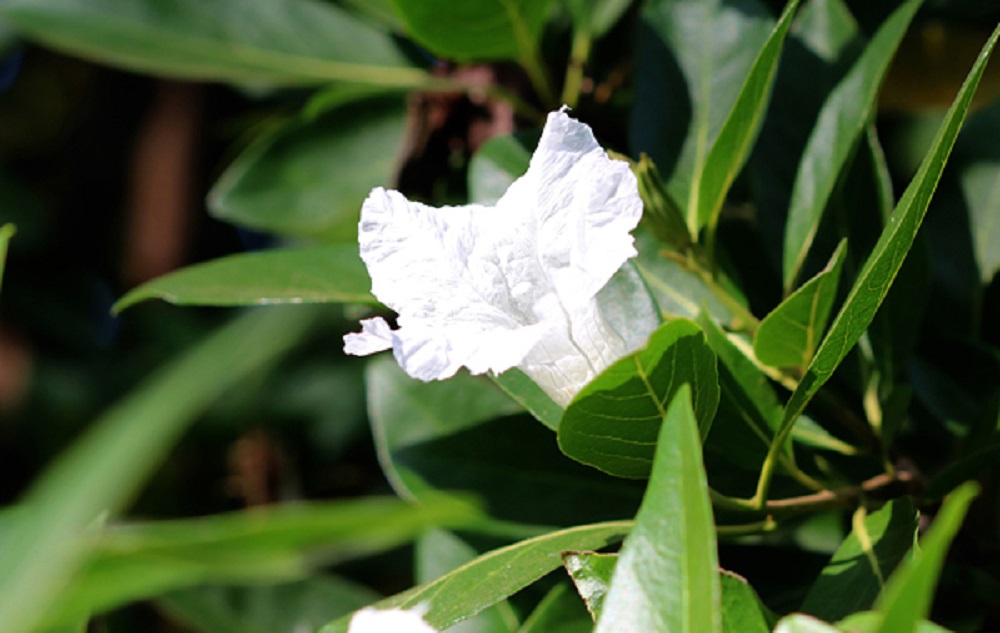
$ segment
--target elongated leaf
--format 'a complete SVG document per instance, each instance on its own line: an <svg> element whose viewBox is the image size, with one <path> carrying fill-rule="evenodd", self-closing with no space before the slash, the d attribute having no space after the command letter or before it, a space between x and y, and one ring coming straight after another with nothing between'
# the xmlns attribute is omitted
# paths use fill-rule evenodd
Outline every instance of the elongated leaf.
<svg viewBox="0 0 1000 633"><path fill-rule="evenodd" d="M876 610L881 614L881 626L876 630L880 633L911 633L916 630L919 622L929 614L934 592L948 548L960 527L970 504L978 493L978 485L974 482L967 482L953 492L945 501L930 528L920 543L920 552L903 564L893 575L879 599Z"/></svg>
<svg viewBox="0 0 1000 633"><path fill-rule="evenodd" d="M413 608L422 603L430 608L424 616L427 622L439 630L445 629L508 597L561 565L561 553L568 550L598 549L619 542L631 528L632 522L616 522L581 526L554 532L510 545L486 554L431 583L410 590L377 603L378 608ZM318 633L347 633L348 618L343 618L322 628Z"/></svg>
<svg viewBox="0 0 1000 633"><path fill-rule="evenodd" d="M593 623L580 599L569 583L564 582L555 586L540 602L527 618L517 633L592 633Z"/></svg>
<svg viewBox="0 0 1000 633"><path fill-rule="evenodd" d="M643 223L660 241L670 245L679 252L687 250L695 240L689 231L683 211L668 191L651 159L644 154L639 162L633 168L637 178L638 188L644 204Z"/></svg>
<svg viewBox="0 0 1000 633"><path fill-rule="evenodd" d="M49 469L22 500L25 510L5 536L5 547L0 550L0 613L4 614L4 630L13 633L28 632L48 610L50 604L81 561L85 548L82 531L104 513L116 514L143 483L186 425L227 387L284 353L301 338L317 315L312 309L303 308L259 310L227 326L156 374L133 393L99 419L90 431Z"/></svg>
<svg viewBox="0 0 1000 633"><path fill-rule="evenodd" d="M551 430L556 431L565 410L558 404L525 374L515 367L498 376L492 377L493 381L511 397Z"/></svg>
<svg viewBox="0 0 1000 633"><path fill-rule="evenodd" d="M549 0L467 0L458 4L445 0L423 0L419 2L404 0L392 0L396 11L407 26L408 33L435 55L462 60L521 59L534 53L551 4Z"/></svg>
<svg viewBox="0 0 1000 633"><path fill-rule="evenodd" d="M1000 164L997 147L989 141L1000 133L1000 106L995 104L971 117L957 143L955 153L961 158L959 179L968 207L971 237L982 283L987 285L1000 269Z"/></svg>
<svg viewBox="0 0 1000 633"><path fill-rule="evenodd" d="M696 226L715 226L725 198L738 172L744 164L761 125L767 106L784 42L800 0L789 0L780 18L752 64L733 106L706 156L700 186L694 193L697 197Z"/></svg>
<svg viewBox="0 0 1000 633"><path fill-rule="evenodd" d="M848 74L842 79L824 105L804 151L792 192L785 235L783 260L784 284L787 294L793 288L819 225L824 209L843 168L864 131L876 102L879 87L898 46L922 0L909 0L893 13L874 36L865 51Z"/></svg>
<svg viewBox="0 0 1000 633"><path fill-rule="evenodd" d="M713 518L706 477L702 462L698 423L693 406L691 387L686 384L676 392L667 409L657 443L656 456L647 491L631 532L623 545L595 633L722 633L721 595Z"/></svg>
<svg viewBox="0 0 1000 633"><path fill-rule="evenodd" d="M320 561L331 562L390 549L411 540L430 527L440 525L461 526L481 517L468 505L444 498L417 507L396 499L367 499L318 505L278 507L266 513L245 512L194 519L114 527L97 538L76 576L46 615L46 624L63 624L88 613L97 612L174 589L212 583L248 583L297 579Z"/></svg>
<svg viewBox="0 0 1000 633"><path fill-rule="evenodd" d="M482 500L490 516L508 521L540 525L566 525L632 517L641 502L642 485L609 477L566 458L558 451L555 435L520 412L520 408L486 379L460 375L443 382L422 383L407 376L389 355L372 361L365 372L369 398L369 412L380 460L388 478L399 494L418 501L440 495L442 491L466 491Z"/></svg>
<svg viewBox="0 0 1000 633"><path fill-rule="evenodd" d="M211 191L208 199L211 213L222 220L268 232L331 242L356 244L362 202L373 187L391 185L397 167L405 130L405 106L401 97L389 96L338 107L314 119L297 120L257 140L228 167Z"/></svg>
<svg viewBox="0 0 1000 633"><path fill-rule="evenodd" d="M630 131L631 145L636 153L647 153L665 175L669 174L669 191L683 206L689 228L696 229L698 196L708 153L738 98L744 81L775 23L765 8L755 0L652 0L643 8L637 44L636 95Z"/></svg>
<svg viewBox="0 0 1000 633"><path fill-rule="evenodd" d="M840 274L846 254L846 241L842 241L823 270L788 297L765 317L755 334L753 344L754 352L760 362L776 367L806 367L810 362L824 332L836 295Z"/></svg>
<svg viewBox="0 0 1000 633"><path fill-rule="evenodd" d="M275 585L259 585L231 587L198 587L174 591L157 599L156 604L174 619L199 633L296 633L314 630L332 618L340 617L377 600L379 596L368 588L333 576L312 576L303 580Z"/></svg>
<svg viewBox="0 0 1000 633"><path fill-rule="evenodd" d="M676 319L666 323L651 335L645 347L617 361L581 391L568 406L558 429L559 446L567 456L611 474L622 477L642 478L648 475L652 466L656 443L667 405L684 384L691 384L695 413L702 436L707 435L719 401L719 388L715 354L707 344L704 334L696 324L686 319Z"/></svg>
<svg viewBox="0 0 1000 633"><path fill-rule="evenodd" d="M879 613L872 611L867 611L853 614L837 623L837 630L852 633L879 633L879 628L881 621ZM914 633L954 633L945 628L927 620L919 620L913 629Z"/></svg>
<svg viewBox="0 0 1000 633"><path fill-rule="evenodd" d="M0 227L0 288L2 288L3 275L5 271L6 259L10 240L16 232L14 225L10 224L5 224Z"/></svg>
<svg viewBox="0 0 1000 633"><path fill-rule="evenodd" d="M774 616L760 601L756 593L744 579L735 574L722 570L719 575L721 585L723 630L729 633L767 633L771 631ZM618 554L599 554L591 552L573 552L564 554L564 563L594 620L600 619L604 602L618 558Z"/></svg>
<svg viewBox="0 0 1000 633"><path fill-rule="evenodd" d="M415 556L416 582L422 584L431 582L476 558L477 552L473 547L451 532L443 529L435 529L427 532L417 541ZM509 602L502 601L451 628L456 633L508 633L519 626L518 616Z"/></svg>
<svg viewBox="0 0 1000 633"><path fill-rule="evenodd" d="M369 291L371 281L355 246L328 246L277 250L233 255L191 266L149 281L130 291L114 305L113 311L119 312L142 301L157 298L181 305L231 306L261 304L336 302L377 304Z"/></svg>
<svg viewBox="0 0 1000 633"><path fill-rule="evenodd" d="M566 5L572 16L577 31L584 30L594 37L599 37L612 27L631 4L631 0L566 0Z"/></svg>
<svg viewBox="0 0 1000 633"><path fill-rule="evenodd" d="M829 378L867 328L886 295L912 244L975 92L1000 33L999 27L987 42L944 120L918 171L902 196L871 254L866 261L845 301L802 379L786 406L781 428L772 446L772 453L782 444L795 421L818 390ZM764 472L758 488L758 501L766 497L769 473Z"/></svg>
<svg viewBox="0 0 1000 633"><path fill-rule="evenodd" d="M527 172L531 156L530 146L537 145L537 134L531 133L531 143L527 144L521 141L528 140L528 134L511 135L495 137L483 144L470 160L468 172L468 184L470 201L482 204L493 205L499 200L516 178Z"/></svg>
<svg viewBox="0 0 1000 633"><path fill-rule="evenodd" d="M389 36L332 4L310 0L253 0L238 4L215 0L153 0L139 3L132 0L4 0L0 5L0 16L42 43L79 56L143 72L195 79L292 84L322 83L336 80L385 85L416 86L426 81L426 73L411 66Z"/></svg>
<svg viewBox="0 0 1000 633"><path fill-rule="evenodd" d="M774 633L841 633L841 630L834 626L824 622L811 616L800 614L792 614L781 619L774 630Z"/></svg>
<svg viewBox="0 0 1000 633"><path fill-rule="evenodd" d="M820 576L810 589L801 607L802 611L827 621L839 620L855 612L870 609L884 586L885 582L914 546L916 540L917 516L912 504L907 498L892 500L878 511L870 514L861 521L856 521L855 528L834 554Z"/></svg>

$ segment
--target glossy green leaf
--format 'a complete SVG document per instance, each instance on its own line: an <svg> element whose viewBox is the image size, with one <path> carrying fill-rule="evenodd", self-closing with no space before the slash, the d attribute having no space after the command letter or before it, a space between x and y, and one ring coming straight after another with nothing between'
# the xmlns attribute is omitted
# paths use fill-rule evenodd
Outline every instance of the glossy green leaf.
<svg viewBox="0 0 1000 633"><path fill-rule="evenodd" d="M722 609L722 629L727 633L770 633L777 618L761 601L754 590L745 579L733 573L722 570L719 575L721 583Z"/></svg>
<svg viewBox="0 0 1000 633"><path fill-rule="evenodd" d="M721 456L727 465L737 465L747 470L758 471L766 455L775 431L780 424L782 408L769 380L753 362L713 320L705 313L698 318L698 323L705 333L709 344L719 361L720 406L710 434L705 441L705 451Z"/></svg>
<svg viewBox="0 0 1000 633"><path fill-rule="evenodd" d="M525 621L517 633L592 633L593 623L580 598L573 589L571 584L564 582L555 586L538 604Z"/></svg>
<svg viewBox="0 0 1000 633"><path fill-rule="evenodd" d="M164 456L187 424L225 389L280 356L298 342L317 317L316 311L300 307L291 309L274 308L256 311L226 326L163 368L97 421L92 428L37 481L21 501L25 510L5 536L6 546L0 550L0 613L4 614L4 630L9 633L28 632L48 611L51 603L82 561L86 547L82 535L101 515L115 514L126 504Z"/></svg>
<svg viewBox="0 0 1000 633"><path fill-rule="evenodd" d="M697 190L692 192L692 202L698 206L694 211L688 210L689 223L693 215L696 226L715 226L725 198L737 174L745 162L764 118L785 39L799 3L799 0L789 0L781 16L751 65L733 106L705 157L700 180L696 176Z"/></svg>
<svg viewBox="0 0 1000 633"><path fill-rule="evenodd" d="M814 238L828 200L843 170L863 133L875 106L879 88L895 52L922 0L909 0L895 11L880 28L854 66L836 87L824 105L801 158L791 197L783 249L784 286L787 294L794 287Z"/></svg>
<svg viewBox="0 0 1000 633"><path fill-rule="evenodd" d="M870 609L892 573L911 551L916 541L918 516L911 502L905 497L888 502L883 508L864 517L856 516L854 528L837 550L807 595L799 610L827 621L839 620L855 612Z"/></svg>
<svg viewBox="0 0 1000 633"><path fill-rule="evenodd" d="M0 15L39 42L79 56L141 72L194 79L260 83L311 84L339 81L388 85L415 86L426 82L427 74L411 66L390 36L332 4L313 0L259 0L238 4L197 0L155 0L144 2L129 0L4 0L0 5Z"/></svg>
<svg viewBox="0 0 1000 633"><path fill-rule="evenodd" d="M618 554L603 554L592 552L565 552L563 556L563 564L572 579L578 593L584 602L588 611L595 622L600 619L618 558Z"/></svg>
<svg viewBox="0 0 1000 633"><path fill-rule="evenodd" d="M708 154L740 94L744 81L774 26L774 19L757 0L654 0L647 3L642 12L636 52L636 94L630 132L634 152L649 154L663 174L670 174L669 191L684 207L687 222L692 231L697 228L698 197Z"/></svg>
<svg viewBox="0 0 1000 633"><path fill-rule="evenodd" d="M460 374L446 381L424 383L408 377L388 354L369 363L366 374L370 417L382 467L397 492L407 498L420 500L447 491L464 491L482 500L490 517L522 524L543 525L566 525L633 517L642 497L642 484L612 478L574 462L559 452L554 435L526 415L517 415L521 408L486 379Z"/></svg>
<svg viewBox="0 0 1000 633"><path fill-rule="evenodd" d="M454 500L442 499L416 506L391 498L367 498L362 500L298 506L279 506L268 512L244 512L200 518L114 527L97 537L74 579L46 615L48 624L64 623L87 613L96 612L175 589L213 583L249 583L288 580L302 577L319 562L333 562L383 551L415 539L420 533L436 525L462 526L482 517L468 505Z"/></svg>
<svg viewBox="0 0 1000 633"><path fill-rule="evenodd" d="M378 594L363 586L334 576L318 575L289 583L270 585L196 587L174 591L158 598L155 605L174 619L196 633L295 633L314 630L330 620L359 609L379 598Z"/></svg>
<svg viewBox="0 0 1000 633"><path fill-rule="evenodd" d="M161 299L178 305L232 306L262 304L337 302L373 304L377 303L369 291L371 281L355 246L326 246L274 250L232 255L184 268L147 282L131 290L114 305L113 311L118 312L138 303L151 299Z"/></svg>
<svg viewBox="0 0 1000 633"><path fill-rule="evenodd" d="M317 118L296 120L260 138L243 152L226 170L210 192L208 199L211 213L217 218L243 226L279 234L333 242L357 244L361 204L373 187L390 185L397 168L405 130L405 106L401 98L394 96L355 103L334 109Z"/></svg>
<svg viewBox="0 0 1000 633"><path fill-rule="evenodd" d="M844 631L848 633L879 633L880 615L877 612L869 611L852 614L836 624L839 631ZM914 633L953 633L947 629L927 620L919 620L913 629Z"/></svg>
<svg viewBox="0 0 1000 633"><path fill-rule="evenodd" d="M12 224L5 224L0 227L0 288L2 288L2 284L5 268L8 249L10 240L16 232L16 227Z"/></svg>
<svg viewBox="0 0 1000 633"><path fill-rule="evenodd" d="M836 295L841 271L847 250L846 241L841 241L826 267L788 297L764 318L754 336L753 347L757 359L762 363L776 367L805 367L809 364L825 330Z"/></svg>
<svg viewBox="0 0 1000 633"><path fill-rule="evenodd" d="M974 482L967 482L953 492L945 501L929 529L921 540L919 552L902 564L889 580L876 605L881 618L878 633L911 633L916 630L919 622L929 614L934 593L949 546L961 526L969 506L978 493L978 485Z"/></svg>
<svg viewBox="0 0 1000 633"><path fill-rule="evenodd" d="M561 552L569 550L599 549L619 542L631 528L632 522L614 522L579 526L533 538L490 552L430 583L399 594L375 604L380 608L412 608L422 604L430 607L424 617L427 622L439 630L445 629L506 598L561 566ZM343 618L322 628L318 633L347 633L348 618Z"/></svg>
<svg viewBox="0 0 1000 633"><path fill-rule="evenodd" d="M595 633L722 633L721 594L712 509L702 460L698 421L693 404L691 387L685 383L674 395L666 410L656 446L656 456L647 491L631 532L622 547Z"/></svg>
<svg viewBox="0 0 1000 633"><path fill-rule="evenodd" d="M902 264L914 240L974 94L1000 33L998 28L987 42L954 101L918 171L898 203L830 328L802 379L786 405L781 428L772 447L772 453L782 444L795 421L818 390L830 377L872 321ZM761 499L766 496L769 473L765 472L761 476L758 494Z"/></svg>
<svg viewBox="0 0 1000 633"><path fill-rule="evenodd" d="M444 0L423 0L416 2L405 0L392 0L396 11L407 26L407 33L435 55L461 61L474 60L517 59L533 56L551 5L550 0L467 0L458 4Z"/></svg>
<svg viewBox="0 0 1000 633"><path fill-rule="evenodd" d="M645 478L651 470L656 444L667 405L684 384L691 384L694 400L694 410L702 436L707 435L719 403L719 387L715 356L698 325L686 319L676 319L666 323L651 335L646 346L617 361L582 390L567 407L558 430L559 447L567 456L618 477Z"/></svg>
<svg viewBox="0 0 1000 633"><path fill-rule="evenodd" d="M772 627L774 616L761 602L756 593L742 577L722 569L719 573L721 586L723 631L730 633L768 633ZM589 552L572 552L564 554L564 563L582 597L595 620L599 618L618 558L618 554L600 554Z"/></svg>
<svg viewBox="0 0 1000 633"><path fill-rule="evenodd" d="M423 584L431 582L476 558L477 552L473 547L451 532L441 529L427 531L416 543L415 555L416 583ZM502 601L451 628L454 633L507 633L518 628L519 622L517 614L508 602Z"/></svg>

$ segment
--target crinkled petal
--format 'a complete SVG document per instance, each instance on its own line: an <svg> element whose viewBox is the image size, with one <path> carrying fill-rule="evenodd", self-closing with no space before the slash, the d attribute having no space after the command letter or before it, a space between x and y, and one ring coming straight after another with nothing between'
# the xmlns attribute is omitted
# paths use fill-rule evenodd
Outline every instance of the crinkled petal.
<svg viewBox="0 0 1000 633"><path fill-rule="evenodd" d="M571 118L563 110L550 114L527 173L515 182L498 203L498 213L507 216L517 216L525 233L531 233L541 266L565 305L580 304L593 298L625 261L637 254L630 231L636 227L642 215L642 205L635 178L626 162L610 159L597 142L589 127Z"/></svg>
<svg viewBox="0 0 1000 633"><path fill-rule="evenodd" d="M360 252L372 277L372 294L399 314L399 330L364 331L350 344L357 350L386 349L389 342L400 365L412 376L425 380L448 378L464 365L473 373L500 372L518 365L564 405L576 390L628 350L619 335L605 323L594 297L624 262L636 254L630 232L640 220L642 205L634 178L625 162L610 160L587 127L560 111L551 114L527 173L515 182L494 208L480 205L435 208L408 200L398 192L375 188L363 205L359 233Z"/></svg>
<svg viewBox="0 0 1000 633"><path fill-rule="evenodd" d="M361 320L362 331L358 333L349 333L344 336L344 352L352 355L365 356L393 348L393 334L390 327L386 321L380 317Z"/></svg>
<svg viewBox="0 0 1000 633"><path fill-rule="evenodd" d="M423 620L419 611L397 609L379 610L369 607L356 612L351 618L348 629L348 633L437 633L437 631Z"/></svg>

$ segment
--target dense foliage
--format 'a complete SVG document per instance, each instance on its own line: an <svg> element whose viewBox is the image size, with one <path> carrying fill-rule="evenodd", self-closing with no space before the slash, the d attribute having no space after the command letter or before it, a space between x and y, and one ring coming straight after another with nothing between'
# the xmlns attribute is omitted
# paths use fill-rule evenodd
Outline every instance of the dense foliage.
<svg viewBox="0 0 1000 633"><path fill-rule="evenodd" d="M34 151L0 153L0 267L4 324L31 342L0 346L0 360L27 346L37 366L0 368L30 380L22 401L3 404L0 531L0 629L6 632L164 629L213 632L348 631L352 613L366 606L412 610L435 629L483 633L973 631L1000 628L1000 280L1000 75L988 63L1000 30L993 3L965 0L889 3L833 0L464 0L0 0L8 84L0 102L0 130ZM344 356L341 339L363 317L392 314L377 302L358 245L358 214L372 187L393 187L430 205L493 204L527 168L547 115L565 105L636 178L644 214L634 234L637 251L601 292L619 331L654 331L561 406L519 370L425 382L408 377L389 353L363 360ZM89 209L87 187L96 180L114 190L148 184L130 203L139 210L191 193L156 187L179 133L197 113L221 149L183 154L185 169L211 181L205 200L213 224L195 223L202 262L150 278L138 261L165 237ZM65 63L110 77L95 102L106 122L68 152L46 133L46 71ZM104 148L124 146L121 117L137 108L124 86L153 86L153 103L194 103L164 135L130 123L150 144L127 183L106 176L119 166ZM80 281L77 243L94 243L93 225L116 226L122 263L98 283Z"/></svg>

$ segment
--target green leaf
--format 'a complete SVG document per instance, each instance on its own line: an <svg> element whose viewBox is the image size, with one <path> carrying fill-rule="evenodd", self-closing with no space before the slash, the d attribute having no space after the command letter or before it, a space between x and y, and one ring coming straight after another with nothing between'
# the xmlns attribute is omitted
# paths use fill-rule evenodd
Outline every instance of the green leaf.
<svg viewBox="0 0 1000 633"><path fill-rule="evenodd" d="M491 376L492 380L515 401L551 430L556 431L565 410L558 404L525 374L516 368L512 368L497 376Z"/></svg>
<svg viewBox="0 0 1000 633"><path fill-rule="evenodd" d="M791 197L783 250L784 286L787 294L794 287L814 238L828 200L845 165L854 151L875 106L879 88L895 52L922 0L909 0L893 13L879 29L859 59L830 95L824 105L801 158Z"/></svg>
<svg viewBox="0 0 1000 633"><path fill-rule="evenodd" d="M186 425L228 387L282 355L300 340L318 315L312 310L300 307L293 309L274 308L255 311L223 328L143 382L138 389L109 411L33 485L21 501L25 510L5 536L6 546L0 550L0 613L4 613L4 628L7 633L26 633L46 614L52 601L81 562L86 548L82 535L90 524L107 513L116 514L130 499L164 456Z"/></svg>
<svg viewBox="0 0 1000 633"><path fill-rule="evenodd" d="M566 5L573 19L574 24L577 31L584 31L594 37L599 37L608 31L618 20L631 4L631 0L565 0Z"/></svg>
<svg viewBox="0 0 1000 633"><path fill-rule="evenodd" d="M118 312L143 301L156 298L181 305L233 306L259 304L304 303L332 302L378 304L369 292L370 280L356 246L325 246L273 250L227 256L204 263L190 266L149 281L131 290L113 306L113 311Z"/></svg>
<svg viewBox="0 0 1000 633"><path fill-rule="evenodd" d="M849 633L879 633L880 615L876 612L868 611L853 614L837 623L838 631L845 631ZM927 620L922 620L917 622L913 631L916 633L953 633L947 629Z"/></svg>
<svg viewBox="0 0 1000 633"><path fill-rule="evenodd" d="M632 261L661 312L664 320L676 317L697 318L704 308L718 321L735 326L743 325L743 317L748 311L741 299L728 292L718 294L712 287L717 281L707 279L688 269L672 254L663 252L662 246L647 232L640 230L636 232L636 245L639 255Z"/></svg>
<svg viewBox="0 0 1000 633"><path fill-rule="evenodd" d="M445 629L512 595L560 566L562 552L569 550L599 549L619 542L632 526L632 522L615 522L579 526L554 532L530 539L490 552L430 583L393 596L376 604L376 608L413 608L422 603L430 608L423 618L432 626L439 630ZM348 618L343 618L322 628L318 633L347 633Z"/></svg>
<svg viewBox="0 0 1000 633"><path fill-rule="evenodd" d="M336 108L314 119L299 119L259 138L228 167L208 195L210 211L217 218L243 226L284 235L334 242L356 244L362 203L373 187L388 185L393 179L404 139L405 106L401 98L393 96L359 102Z"/></svg>
<svg viewBox="0 0 1000 633"><path fill-rule="evenodd" d="M16 227L10 223L0 226L0 288L2 288L3 275L5 271L6 259L10 240L16 232Z"/></svg>
<svg viewBox="0 0 1000 633"><path fill-rule="evenodd" d="M393 5L407 27L408 34L436 55L461 61L478 60L521 59L533 56L550 8L550 0L466 0L458 4L445 0L393 0Z"/></svg>
<svg viewBox="0 0 1000 633"><path fill-rule="evenodd" d="M782 408L769 380L752 361L708 315L703 313L697 321L706 335L708 343L719 359L720 406L712 430L705 442L705 451L721 456L727 464L735 464L752 471L758 471L766 455L775 431L780 424Z"/></svg>
<svg viewBox="0 0 1000 633"><path fill-rule="evenodd" d="M700 182L696 175L695 182L700 185L693 193L697 207L695 212L688 211L689 223L694 214L696 227L708 225L713 231L727 194L737 174L744 164L764 118L785 38L800 0L789 0L780 18L754 60L732 107L705 158Z"/></svg>
<svg viewBox="0 0 1000 633"><path fill-rule="evenodd" d="M536 145L538 140L537 130L521 134L500 136L488 139L470 159L468 171L468 185L470 202L493 206L516 179L527 171L531 156L531 150L527 147Z"/></svg>
<svg viewBox="0 0 1000 633"><path fill-rule="evenodd" d="M664 416L656 447L656 457L645 497L635 520L635 525L622 547L595 632L636 633L722 633L721 588L719 578L714 526L705 473L702 462L698 420L693 407L691 387L685 383L674 395Z"/></svg>
<svg viewBox="0 0 1000 633"><path fill-rule="evenodd" d="M697 227L698 197L708 154L738 99L743 83L773 28L774 20L757 0L651 0L643 8L637 46L636 93L630 135L635 153L647 153L664 174L670 174L669 191L684 206L687 223L693 233Z"/></svg>
<svg viewBox="0 0 1000 633"><path fill-rule="evenodd" d="M742 577L721 569L719 575L721 586L723 631L730 633L769 633L776 617L760 601L756 593ZM618 554L600 554L589 552L570 552L563 555L565 565L594 619L599 619L618 558Z"/></svg>
<svg viewBox="0 0 1000 633"><path fill-rule="evenodd" d="M578 593L583 600L589 613L595 622L599 620L603 611L604 601L609 590L614 571L618 558L618 554L602 554L594 552L565 552L563 556L563 564L573 581Z"/></svg>
<svg viewBox="0 0 1000 633"><path fill-rule="evenodd" d="M839 620L855 612L870 609L881 591L885 582L914 546L916 540L918 516L911 502L905 497L888 502L883 508L864 517L855 514L854 529L837 550L807 594L800 610L827 621Z"/></svg>
<svg viewBox="0 0 1000 633"><path fill-rule="evenodd" d="M995 144L989 142L1000 133L1000 105L994 105L971 116L956 145L956 162L959 166L959 181L968 208L970 231L981 280L984 285L989 283L1000 269L1000 171Z"/></svg>
<svg viewBox="0 0 1000 633"><path fill-rule="evenodd" d="M582 390L568 406L558 429L559 445L565 455L618 477L643 478L648 475L653 463L656 441L667 405L684 384L690 384L694 398L694 410L702 436L708 434L719 400L719 387L715 356L698 325L686 319L676 319L666 323L651 335L645 347L617 361Z"/></svg>
<svg viewBox="0 0 1000 633"><path fill-rule="evenodd" d="M370 361L366 374L370 416L379 457L387 476L398 493L407 498L419 500L448 491L462 491L480 498L492 518L524 524L541 525L568 525L634 516L643 492L639 483L614 479L572 461L558 451L553 433L528 417L520 414L520 408L485 378L460 374L446 381L424 383L408 377L389 355Z"/></svg>
<svg viewBox="0 0 1000 633"><path fill-rule="evenodd" d="M259 585L228 587L196 587L178 590L157 598L156 605L173 619L199 633L296 633L315 630L330 619L340 617L377 600L379 596L364 586L333 576L322 575L277 585Z"/></svg>
<svg viewBox="0 0 1000 633"><path fill-rule="evenodd" d="M669 245L679 252L685 252L695 241L689 230L681 208L668 191L651 159L644 154L633 168L636 175L640 194L644 205L643 222L658 240Z"/></svg>
<svg viewBox="0 0 1000 633"><path fill-rule="evenodd" d="M881 614L881 626L876 630L880 633L911 633L917 629L918 622L927 616L930 611L934 591L949 546L960 527L970 504L978 493L978 485L974 482L967 482L953 492L947 499L936 516L930 528L920 542L920 549L894 573L884 591L879 598L876 610Z"/></svg>
<svg viewBox="0 0 1000 633"><path fill-rule="evenodd" d="M315 84L338 81L398 86L417 86L426 82L428 74L411 66L389 36L332 4L310 0L256 0L238 4L197 0L160 0L141 2L130 0L2 0L0 14L27 35L44 44L81 57L146 73L195 79L250 83L289 84Z"/></svg>
<svg viewBox="0 0 1000 633"><path fill-rule="evenodd" d="M534 610L525 620L518 633L592 633L593 623L580 599L569 583L563 582L555 586L538 604Z"/></svg>
<svg viewBox="0 0 1000 633"><path fill-rule="evenodd" d="M420 584L429 583L476 558L477 552L473 547L451 532L441 529L434 529L427 532L417 541L415 555L416 581ZM454 633L507 633L518 628L519 622L517 614L508 602L502 601L451 628Z"/></svg>
<svg viewBox="0 0 1000 633"><path fill-rule="evenodd" d="M846 299L801 381L786 405L781 427L772 446L772 454L782 445L795 421L818 390L829 378L872 321L912 245L974 94L1000 33L999 27L986 44L956 97L919 169L886 224L873 251L866 261ZM758 489L757 501L762 501L766 495L770 472L762 472Z"/></svg>
<svg viewBox="0 0 1000 633"><path fill-rule="evenodd" d="M482 518L465 503L441 498L416 507L394 498L372 498L323 504L279 506L266 512L243 512L199 518L114 527L97 537L77 574L47 614L46 623L61 624L87 613L96 612L178 588L215 583L252 583L300 578L319 562L334 562L390 549L410 541L430 527L440 525L460 526Z"/></svg>
<svg viewBox="0 0 1000 633"><path fill-rule="evenodd" d="M764 364L776 367L807 367L824 332L836 295L840 274L847 251L846 240L842 240L824 269L788 297L764 318L754 336L753 347L757 359Z"/></svg>
<svg viewBox="0 0 1000 633"><path fill-rule="evenodd" d="M720 574L722 602L722 629L728 633L770 633L777 618L760 600L757 594L745 579L735 574L722 570Z"/></svg>

